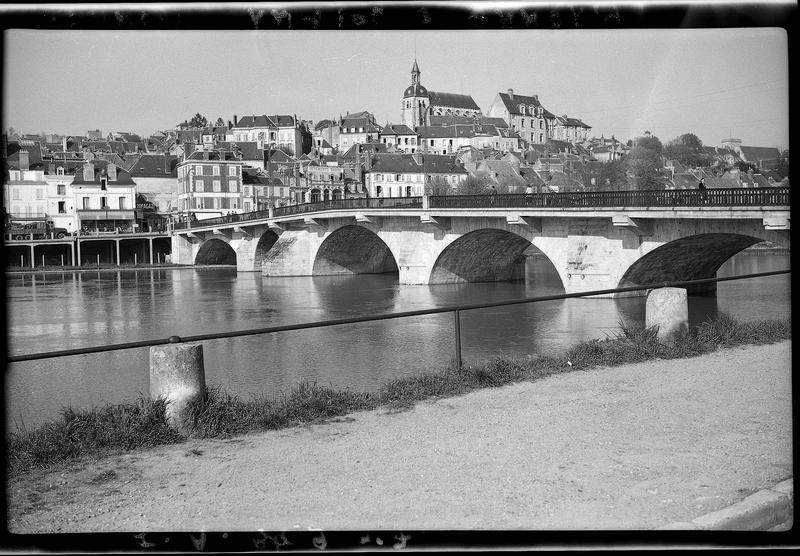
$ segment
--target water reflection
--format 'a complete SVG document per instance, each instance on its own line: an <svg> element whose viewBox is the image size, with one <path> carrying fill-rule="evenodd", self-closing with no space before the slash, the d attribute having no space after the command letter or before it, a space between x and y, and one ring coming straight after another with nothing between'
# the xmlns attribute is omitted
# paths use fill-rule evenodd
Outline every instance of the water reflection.
<svg viewBox="0 0 800 556"><path fill-rule="evenodd" d="M411 286L399 285L396 275L301 277L264 277L256 273L237 273L235 269L167 269L106 271L7 277L9 353L18 354L133 341L283 325L462 304L473 304L562 293L562 285L551 265L537 265L528 265L524 282ZM453 314L441 314L203 342L208 383L218 384L244 396L285 391L302 380L372 391L386 381L446 365L454 355ZM645 298L569 299L461 312L463 357L466 362L493 358L499 354L518 356L559 350L581 340L615 335L620 322L631 327L644 326ZM131 399L148 390L148 348L14 364L7 374L7 414L29 424L55 415L64 404L84 407ZM720 283L716 297L690 296L690 323L694 325L721 311L741 319L786 318L790 313L789 276ZM788 268L789 256L740 255L722 266L718 275L746 274Z"/></svg>

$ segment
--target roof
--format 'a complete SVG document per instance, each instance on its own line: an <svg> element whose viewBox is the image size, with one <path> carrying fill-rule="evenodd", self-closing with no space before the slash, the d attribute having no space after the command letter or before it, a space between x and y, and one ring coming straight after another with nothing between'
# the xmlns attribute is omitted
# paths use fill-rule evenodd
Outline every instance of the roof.
<svg viewBox="0 0 800 556"><path fill-rule="evenodd" d="M439 106L464 109L468 109L480 111L480 109L471 96L467 95L430 91L428 93L428 97L430 101L430 106Z"/></svg>
<svg viewBox="0 0 800 556"><path fill-rule="evenodd" d="M341 156L344 158L352 158L361 153L383 153L387 152L387 145L380 143L365 143L361 144L354 144Z"/></svg>
<svg viewBox="0 0 800 556"><path fill-rule="evenodd" d="M561 123L566 126L575 127L580 127L588 129L591 129L591 127L580 120L580 119L568 117L569 116L565 115L558 118Z"/></svg>
<svg viewBox="0 0 800 556"><path fill-rule="evenodd" d="M137 156L129 157L125 162L124 169L130 173L133 178L140 177L163 177L168 176L173 177L177 177L177 171L178 157L174 155L162 154L142 154Z"/></svg>
<svg viewBox="0 0 800 556"><path fill-rule="evenodd" d="M415 83L407 87L404 91L403 98L416 97L428 97L429 93L427 89L420 83Z"/></svg>
<svg viewBox="0 0 800 556"><path fill-rule="evenodd" d="M227 150L234 151L238 148L242 155L242 160L263 160L263 150L258 148L258 142L251 142L239 141L233 142L221 141L216 144L216 148Z"/></svg>
<svg viewBox="0 0 800 556"><path fill-rule="evenodd" d="M295 123L294 117L289 115L275 115L269 116L261 114L263 115L250 115L242 116L233 127L235 129L239 128L270 127L274 128L281 127L294 127Z"/></svg>
<svg viewBox="0 0 800 556"><path fill-rule="evenodd" d="M513 94L513 99L506 93L498 93L499 96L508 112L511 114L522 114L519 110L519 105L523 104L527 106L534 106L539 107L543 105L538 101L538 97Z"/></svg>
<svg viewBox="0 0 800 556"><path fill-rule="evenodd" d="M192 162L202 162L206 161L210 162L214 161L219 162L238 162L240 161L233 152L224 150L212 150L208 151L198 150L191 153L184 161L185 162L191 161Z"/></svg>
<svg viewBox="0 0 800 556"><path fill-rule="evenodd" d="M753 161L777 159L781 157L780 152L777 148L771 147L763 147L741 146L739 148L746 161L754 162Z"/></svg>
<svg viewBox="0 0 800 556"><path fill-rule="evenodd" d="M450 174L455 173L465 174L466 170L460 165L456 163L455 157L444 155L440 155L426 154L422 155L402 154L380 154L375 155L370 173L382 172L389 173L426 173L430 174L439 173L446 173ZM420 164L416 161L415 157L423 163Z"/></svg>
<svg viewBox="0 0 800 556"><path fill-rule="evenodd" d="M84 165L79 166L76 170L72 185L93 184L99 184L101 176L107 176L108 161L96 159L86 162L93 166L94 176L92 181L85 181L82 169ZM122 168L117 167L117 180L107 182L111 185L135 185L135 182L131 179L131 175Z"/></svg>
<svg viewBox="0 0 800 556"><path fill-rule="evenodd" d="M387 124L380 133L383 135L416 135L415 131L410 128L404 124Z"/></svg>
<svg viewBox="0 0 800 556"><path fill-rule="evenodd" d="M331 127L332 126L336 124L332 120L324 119L323 119L316 124L314 129L318 131L319 130Z"/></svg>
<svg viewBox="0 0 800 556"><path fill-rule="evenodd" d="M264 161L268 161L276 163L291 163L296 162L296 160L280 149L264 149L263 158Z"/></svg>

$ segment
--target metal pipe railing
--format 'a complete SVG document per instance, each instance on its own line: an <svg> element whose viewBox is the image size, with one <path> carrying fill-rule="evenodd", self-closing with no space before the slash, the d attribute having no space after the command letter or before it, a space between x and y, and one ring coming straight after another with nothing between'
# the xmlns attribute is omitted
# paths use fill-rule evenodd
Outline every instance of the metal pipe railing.
<svg viewBox="0 0 800 556"><path fill-rule="evenodd" d="M261 328L237 331L186 336L171 336L167 338L91 347L29 354L7 357L7 361L11 363L105 352L167 344L239 337L289 331L409 317L454 312L455 360L461 365L461 347L460 312L470 310L555 300L646 290L667 287L677 287L770 276L790 273L790 270L780 270L731 277L698 279L685 281L672 281L636 286L527 298L486 303L461 305L367 316Z"/></svg>

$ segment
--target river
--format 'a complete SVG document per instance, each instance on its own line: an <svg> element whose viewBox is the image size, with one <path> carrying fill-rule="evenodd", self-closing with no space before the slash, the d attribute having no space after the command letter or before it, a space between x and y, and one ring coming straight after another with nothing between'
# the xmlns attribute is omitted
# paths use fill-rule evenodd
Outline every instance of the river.
<svg viewBox="0 0 800 556"><path fill-rule="evenodd" d="M564 293L553 267L545 261L528 259L525 282L421 286L399 285L396 275L375 275L308 277L265 277L257 273L239 273L233 268L117 270L87 272L7 275L7 347L11 355L280 325ZM453 356L453 315L449 313L204 342L206 381L246 397L259 393L275 394L286 391L303 379L337 387L373 391L385 381L445 366ZM644 297L619 299L569 299L461 312L463 359L467 364L500 355L521 356L555 351L583 340L615 335L621 322L637 327L644 324ZM81 408L132 400L148 391L149 347L121 351L11 364L6 368L6 429L29 428L58 415L62 406ZM790 317L790 277L780 276L719 283L716 296L690 296L690 325L722 311L744 320ZM718 277L789 269L789 255L743 252L730 259L718 272Z"/></svg>

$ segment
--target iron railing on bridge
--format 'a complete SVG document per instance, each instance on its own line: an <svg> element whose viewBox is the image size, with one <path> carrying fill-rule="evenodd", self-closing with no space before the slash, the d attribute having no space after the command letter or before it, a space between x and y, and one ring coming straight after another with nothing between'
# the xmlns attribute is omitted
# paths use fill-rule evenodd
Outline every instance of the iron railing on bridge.
<svg viewBox="0 0 800 556"><path fill-rule="evenodd" d="M590 208L644 208L789 206L789 187L766 187L760 188L710 189L704 192L699 190L675 190L653 191L642 190L488 195L446 195L429 197L429 209L485 208L545 208L549 209ZM273 217L281 217L333 210L384 209L423 208L423 197L391 197L387 198L357 198L330 200L273 208ZM269 211L256 211L196 221L190 225L185 222L176 223L173 229L178 230L265 219L270 217Z"/></svg>
<svg viewBox="0 0 800 556"><path fill-rule="evenodd" d="M167 338L57 351L8 356L7 361L11 363L138 348L174 343L195 342L273 333L400 318L446 313L454 313L454 359L459 368L462 364L460 313L464 311L539 302L655 289L665 287L683 287L695 285L778 275L791 273L789 269L728 277L665 282L645 285L527 298L476 304L456 305L436 308L313 322L280 326L179 337L174 335Z"/></svg>
<svg viewBox="0 0 800 556"><path fill-rule="evenodd" d="M704 192L699 190L663 190L655 191L641 190L519 194L491 195L454 195L430 197L430 208L609 208L613 207L628 208L649 208L700 207L789 206L789 187L765 188L709 189Z"/></svg>

